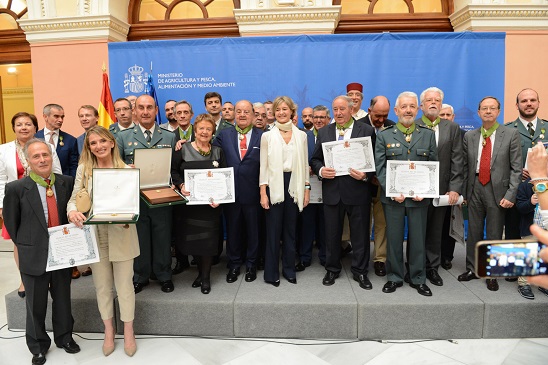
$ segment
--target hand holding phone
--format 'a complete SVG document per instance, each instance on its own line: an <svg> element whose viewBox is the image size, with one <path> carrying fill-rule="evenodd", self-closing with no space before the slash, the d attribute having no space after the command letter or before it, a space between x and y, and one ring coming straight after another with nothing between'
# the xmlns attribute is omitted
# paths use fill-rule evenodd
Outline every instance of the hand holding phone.
<svg viewBox="0 0 548 365"><path fill-rule="evenodd" d="M545 248L545 245L539 242L531 240L500 240L496 241L481 241L476 244L476 273L479 277L488 278L506 277L531 276L548 274L548 265L540 256L541 249Z"/></svg>

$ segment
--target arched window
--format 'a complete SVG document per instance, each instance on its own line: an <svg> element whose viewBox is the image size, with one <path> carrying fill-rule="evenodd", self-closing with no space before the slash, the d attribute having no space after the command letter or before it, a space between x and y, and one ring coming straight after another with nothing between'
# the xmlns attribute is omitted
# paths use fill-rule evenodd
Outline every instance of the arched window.
<svg viewBox="0 0 548 365"><path fill-rule="evenodd" d="M17 22L18 19L23 19L27 17L27 8L26 1L20 0L0 0L0 63L7 63L30 62L30 46L26 39L24 32L20 28Z"/></svg>
<svg viewBox="0 0 548 365"><path fill-rule="evenodd" d="M189 38L239 36L238 28L233 13L233 9L240 9L240 0L130 0L129 7L129 22L131 26L127 40ZM389 31L398 32L421 31L453 31L448 17L453 10L453 0L333 0L333 5L342 5L341 19L334 33L356 33Z"/></svg>

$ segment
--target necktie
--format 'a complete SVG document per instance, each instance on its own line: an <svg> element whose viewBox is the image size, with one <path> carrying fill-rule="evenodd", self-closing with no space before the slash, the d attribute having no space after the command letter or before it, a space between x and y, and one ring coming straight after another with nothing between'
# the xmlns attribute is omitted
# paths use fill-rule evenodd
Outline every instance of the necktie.
<svg viewBox="0 0 548 365"><path fill-rule="evenodd" d="M239 147L240 149L240 155L242 161L247 151L247 139L246 134L241 134L240 136L244 137L240 139Z"/></svg>
<svg viewBox="0 0 548 365"><path fill-rule="evenodd" d="M49 185L46 189L46 200L48 212L48 227L52 227L59 226L60 223L59 220L57 205L55 196L51 187L49 186L51 181L50 179L45 179L45 182Z"/></svg>
<svg viewBox="0 0 548 365"><path fill-rule="evenodd" d="M528 130L531 136L533 136L535 132L533 128L533 126L532 122L530 122L527 124Z"/></svg>
<svg viewBox="0 0 548 365"><path fill-rule="evenodd" d="M55 146L54 140L54 136L56 134L53 132L49 132L50 137L49 139L49 143Z"/></svg>
<svg viewBox="0 0 548 365"><path fill-rule="evenodd" d="M146 140L147 142L151 142L151 131L149 130L147 130L145 131L146 135Z"/></svg>
<svg viewBox="0 0 548 365"><path fill-rule="evenodd" d="M482 185L486 185L490 180L490 175L491 153L491 141L490 137L485 139L486 144L483 147L480 160L479 176L479 180Z"/></svg>

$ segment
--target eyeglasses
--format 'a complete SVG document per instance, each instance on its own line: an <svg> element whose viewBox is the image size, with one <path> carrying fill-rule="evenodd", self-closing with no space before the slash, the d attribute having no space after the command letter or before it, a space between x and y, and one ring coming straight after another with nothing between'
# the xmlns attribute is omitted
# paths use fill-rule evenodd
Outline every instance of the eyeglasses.
<svg viewBox="0 0 548 365"><path fill-rule="evenodd" d="M496 111L500 109L497 107L488 107L484 106L486 107L482 107L481 106L480 111L484 112L489 110L490 111Z"/></svg>
<svg viewBox="0 0 548 365"><path fill-rule="evenodd" d="M259 117L259 116L263 118L267 118L267 114L265 113L261 114L259 113L255 113L255 117Z"/></svg>
<svg viewBox="0 0 548 365"><path fill-rule="evenodd" d="M122 107L124 108L119 108L115 109L115 113L116 111L117 113L122 111L126 112L132 109L128 107Z"/></svg>

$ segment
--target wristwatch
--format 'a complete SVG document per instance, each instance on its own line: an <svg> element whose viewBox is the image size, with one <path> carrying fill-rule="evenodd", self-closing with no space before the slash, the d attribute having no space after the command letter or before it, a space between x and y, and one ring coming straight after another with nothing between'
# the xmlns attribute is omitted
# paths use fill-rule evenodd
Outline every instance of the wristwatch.
<svg viewBox="0 0 548 365"><path fill-rule="evenodd" d="M545 182L541 182L534 185L533 186L533 192L537 194L544 193L547 189L547 185Z"/></svg>

